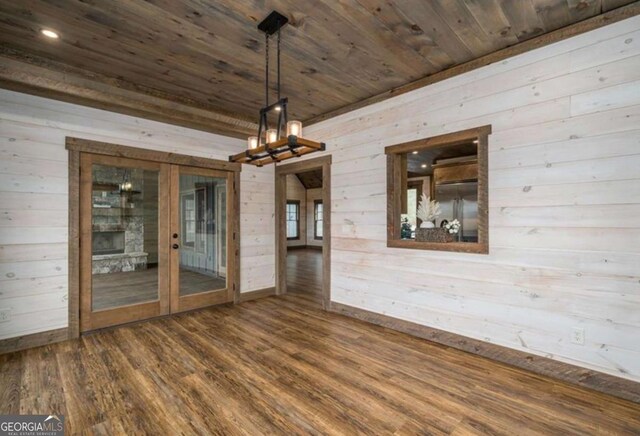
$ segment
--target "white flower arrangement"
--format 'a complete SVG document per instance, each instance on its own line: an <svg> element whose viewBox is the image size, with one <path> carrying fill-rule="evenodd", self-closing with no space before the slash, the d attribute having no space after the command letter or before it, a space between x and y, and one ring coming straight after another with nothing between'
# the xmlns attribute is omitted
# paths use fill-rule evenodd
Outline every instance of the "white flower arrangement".
<svg viewBox="0 0 640 436"><path fill-rule="evenodd" d="M431 199L427 195L423 193L416 212L416 216L422 221L421 227L434 227L433 221L441 214L440 205L437 201Z"/></svg>
<svg viewBox="0 0 640 436"><path fill-rule="evenodd" d="M451 234L456 234L459 232L460 226L460 222L456 219L454 219L454 220L446 224L445 224L444 228Z"/></svg>

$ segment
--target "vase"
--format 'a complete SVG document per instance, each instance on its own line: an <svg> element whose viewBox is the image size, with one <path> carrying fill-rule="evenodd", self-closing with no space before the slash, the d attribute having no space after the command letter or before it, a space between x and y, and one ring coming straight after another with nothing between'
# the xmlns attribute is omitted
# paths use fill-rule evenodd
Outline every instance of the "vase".
<svg viewBox="0 0 640 436"><path fill-rule="evenodd" d="M429 221L423 221L420 226L420 228L425 228L430 229L435 228L435 224L433 222Z"/></svg>

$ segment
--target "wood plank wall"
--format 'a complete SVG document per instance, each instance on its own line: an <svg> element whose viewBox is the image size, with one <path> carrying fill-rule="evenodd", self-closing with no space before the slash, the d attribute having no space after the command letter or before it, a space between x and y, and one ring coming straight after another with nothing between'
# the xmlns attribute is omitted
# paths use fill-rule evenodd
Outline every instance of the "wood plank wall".
<svg viewBox="0 0 640 436"><path fill-rule="evenodd" d="M327 142L327 153L332 154L332 262L331 297L333 301L582 366L640 382L640 178L640 16L620 22L304 128L306 137ZM489 142L490 255L483 255L394 249L386 247L386 169L385 146L487 124L494 126ZM585 346L571 343L572 328L585 328Z"/></svg>
<svg viewBox="0 0 640 436"><path fill-rule="evenodd" d="M295 174L286 175L286 190L287 200L295 200L300 202L300 238L296 240L287 240L287 247L298 246L305 246L307 243L307 219L305 218L307 213L306 190L304 186Z"/></svg>
<svg viewBox="0 0 640 436"><path fill-rule="evenodd" d="M0 339L67 327L68 282L67 278L68 198L68 154L65 148L65 136L72 136L138 147L227 160L229 154L240 152L245 146L243 141L212 134L8 91L0 89L0 309L12 308L12 321L0 323ZM243 292L274 287L274 244L273 167L257 168L245 166L241 174L241 288Z"/></svg>

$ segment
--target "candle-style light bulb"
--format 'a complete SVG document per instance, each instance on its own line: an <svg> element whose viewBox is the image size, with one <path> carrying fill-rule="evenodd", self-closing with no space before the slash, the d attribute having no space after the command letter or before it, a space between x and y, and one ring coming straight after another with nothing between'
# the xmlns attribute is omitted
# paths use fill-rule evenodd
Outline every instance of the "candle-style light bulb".
<svg viewBox="0 0 640 436"><path fill-rule="evenodd" d="M292 136L290 135L301 137L302 135L302 123L299 121L290 121L288 122L287 123L287 136Z"/></svg>
<svg viewBox="0 0 640 436"><path fill-rule="evenodd" d="M269 143L273 143L277 141L277 137L278 137L276 129L268 129L266 132L266 142Z"/></svg>
<svg viewBox="0 0 640 436"><path fill-rule="evenodd" d="M256 136L252 136L248 137L248 148L250 149L254 149L258 147L258 137Z"/></svg>

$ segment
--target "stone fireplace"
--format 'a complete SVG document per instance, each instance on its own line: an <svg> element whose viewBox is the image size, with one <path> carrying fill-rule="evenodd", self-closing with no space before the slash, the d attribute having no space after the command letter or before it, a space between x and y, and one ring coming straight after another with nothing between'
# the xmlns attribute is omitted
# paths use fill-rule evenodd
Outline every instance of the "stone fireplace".
<svg viewBox="0 0 640 436"><path fill-rule="evenodd" d="M94 182L92 216L92 274L104 274L133 271L146 269L148 254L144 249L145 244L144 237L145 228L144 216L143 173L140 169L127 170L119 168L95 165L93 169L94 175ZM140 191L123 192L118 189L117 181L124 180L125 176Z"/></svg>
<svg viewBox="0 0 640 436"><path fill-rule="evenodd" d="M92 255L104 255L125 253L125 231L94 231L92 237Z"/></svg>

